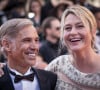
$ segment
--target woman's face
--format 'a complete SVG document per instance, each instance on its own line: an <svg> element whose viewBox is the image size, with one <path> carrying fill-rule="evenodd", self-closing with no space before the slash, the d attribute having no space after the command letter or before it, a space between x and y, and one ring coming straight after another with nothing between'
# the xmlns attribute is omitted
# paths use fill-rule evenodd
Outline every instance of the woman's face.
<svg viewBox="0 0 100 90"><path fill-rule="evenodd" d="M88 48L91 48L91 42L92 38L90 30L86 28L80 18L74 15L74 14L70 14L65 18L64 27L64 36L63 34L64 41L66 45L68 48L69 49L73 52L74 51L84 50Z"/></svg>
<svg viewBox="0 0 100 90"><path fill-rule="evenodd" d="M41 8L41 6L38 1L33 1L31 4L31 10L35 13L40 12Z"/></svg>

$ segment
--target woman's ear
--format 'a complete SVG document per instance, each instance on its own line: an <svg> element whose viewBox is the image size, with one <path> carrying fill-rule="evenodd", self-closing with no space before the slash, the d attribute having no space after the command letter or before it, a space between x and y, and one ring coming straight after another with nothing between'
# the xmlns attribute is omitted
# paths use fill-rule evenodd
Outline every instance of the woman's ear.
<svg viewBox="0 0 100 90"><path fill-rule="evenodd" d="M92 31L94 32L93 33L96 35L97 29Z"/></svg>
<svg viewBox="0 0 100 90"><path fill-rule="evenodd" d="M96 30L93 30L92 33L92 34L95 39L96 35Z"/></svg>

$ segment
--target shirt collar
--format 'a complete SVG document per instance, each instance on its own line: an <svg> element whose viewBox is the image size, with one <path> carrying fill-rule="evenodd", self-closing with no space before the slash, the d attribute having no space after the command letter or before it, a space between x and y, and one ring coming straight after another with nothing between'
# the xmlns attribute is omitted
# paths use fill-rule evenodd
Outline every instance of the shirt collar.
<svg viewBox="0 0 100 90"><path fill-rule="evenodd" d="M11 71L16 73L16 75L20 75L23 76L23 74L22 74L16 70L11 68L9 68ZM31 70L31 66L26 72L24 75L27 75L33 73L32 68Z"/></svg>

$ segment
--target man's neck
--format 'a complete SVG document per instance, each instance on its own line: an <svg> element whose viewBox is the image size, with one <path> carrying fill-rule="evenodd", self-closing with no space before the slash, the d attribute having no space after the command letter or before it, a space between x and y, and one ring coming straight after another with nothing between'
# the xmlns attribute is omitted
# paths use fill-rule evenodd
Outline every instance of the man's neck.
<svg viewBox="0 0 100 90"><path fill-rule="evenodd" d="M56 44L58 41L59 40L47 37L46 40L52 43L52 44Z"/></svg>
<svg viewBox="0 0 100 90"><path fill-rule="evenodd" d="M25 74L30 67L30 66L25 65L27 66L23 65L24 66L16 65L12 64L8 62L7 64L9 68L13 69L22 74Z"/></svg>
<svg viewBox="0 0 100 90"><path fill-rule="evenodd" d="M11 72L13 72L18 75L27 75L32 73L31 70L31 66L25 73L21 73L16 70L9 67L7 68L9 68Z"/></svg>

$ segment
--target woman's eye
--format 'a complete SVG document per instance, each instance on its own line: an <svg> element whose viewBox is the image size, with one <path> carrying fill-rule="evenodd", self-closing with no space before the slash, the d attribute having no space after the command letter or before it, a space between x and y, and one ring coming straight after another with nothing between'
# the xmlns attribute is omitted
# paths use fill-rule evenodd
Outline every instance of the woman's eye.
<svg viewBox="0 0 100 90"><path fill-rule="evenodd" d="M85 25L79 25L76 27L81 28L85 27L83 26Z"/></svg>
<svg viewBox="0 0 100 90"><path fill-rule="evenodd" d="M70 31L71 29L71 27L65 27L64 30L66 31Z"/></svg>

